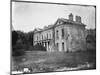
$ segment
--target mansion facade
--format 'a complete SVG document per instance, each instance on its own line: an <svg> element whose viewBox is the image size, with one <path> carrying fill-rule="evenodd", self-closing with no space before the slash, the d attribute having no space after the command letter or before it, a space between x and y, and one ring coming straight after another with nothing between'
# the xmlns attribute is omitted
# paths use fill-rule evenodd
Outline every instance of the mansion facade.
<svg viewBox="0 0 100 75"><path fill-rule="evenodd" d="M81 18L80 16L75 16L75 20L74 22L73 15L72 13L68 15L68 19L62 18L58 18L58 20L52 25L45 26L43 29L39 29L39 28L34 30L33 43L34 45L39 44L45 47L48 52L59 51L64 52L62 51L67 52L73 52L79 50L85 50L86 46L86 42L85 31L85 27L86 25L82 23Z"/></svg>

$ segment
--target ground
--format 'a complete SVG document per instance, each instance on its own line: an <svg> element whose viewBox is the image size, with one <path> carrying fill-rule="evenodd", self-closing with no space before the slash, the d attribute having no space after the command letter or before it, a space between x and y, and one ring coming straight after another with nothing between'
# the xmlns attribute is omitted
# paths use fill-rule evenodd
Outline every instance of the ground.
<svg viewBox="0 0 100 75"><path fill-rule="evenodd" d="M79 68L80 70L83 69L95 69L96 67L96 60L95 51L88 51L76 52L72 53L56 52L52 52L52 53L44 51L26 51L26 54L24 56L14 57L13 56L12 63L13 66L12 67L13 72L15 70L23 70L25 68L29 68L31 71L31 73L44 72L48 72L59 71L74 70L76 68L85 64L85 65L88 64L93 64L89 67L90 66L86 66L83 68ZM73 69L71 69L72 67Z"/></svg>

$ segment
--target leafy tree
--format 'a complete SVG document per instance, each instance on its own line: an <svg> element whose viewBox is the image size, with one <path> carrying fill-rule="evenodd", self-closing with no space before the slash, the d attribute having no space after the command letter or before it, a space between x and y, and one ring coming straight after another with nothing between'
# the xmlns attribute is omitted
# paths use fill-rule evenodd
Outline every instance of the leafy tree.
<svg viewBox="0 0 100 75"><path fill-rule="evenodd" d="M18 33L16 31L12 31L12 46L16 45L18 38Z"/></svg>
<svg viewBox="0 0 100 75"><path fill-rule="evenodd" d="M22 36L23 32L17 31L12 31L12 55L15 56L19 56L24 55L24 53L22 41L22 38L23 34Z"/></svg>

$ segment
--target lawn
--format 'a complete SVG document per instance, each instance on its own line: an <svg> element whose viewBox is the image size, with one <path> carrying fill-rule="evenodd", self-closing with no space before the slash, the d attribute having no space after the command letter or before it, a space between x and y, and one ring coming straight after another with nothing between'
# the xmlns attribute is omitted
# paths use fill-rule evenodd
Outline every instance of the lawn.
<svg viewBox="0 0 100 75"><path fill-rule="evenodd" d="M96 59L95 52L90 51L76 52L72 53L56 52L51 52L53 53L42 51L26 51L26 54L24 56L14 57L12 63L13 64L12 68L13 66L12 70L24 70L22 69L27 68L31 69L31 73L42 72L48 72L59 71L63 71L62 69L66 68L66 70L69 68L75 68L79 66L79 65L83 65L88 63L93 65L91 67L79 68L82 69L95 69Z"/></svg>

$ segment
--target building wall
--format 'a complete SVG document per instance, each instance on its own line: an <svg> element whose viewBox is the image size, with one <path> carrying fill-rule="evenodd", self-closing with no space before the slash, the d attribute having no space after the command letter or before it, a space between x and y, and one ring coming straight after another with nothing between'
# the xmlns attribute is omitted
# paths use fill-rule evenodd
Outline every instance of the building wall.
<svg viewBox="0 0 100 75"><path fill-rule="evenodd" d="M65 37L62 37L62 29L64 29L64 36L67 36L65 35L67 32L67 27L65 25L62 25L55 27L55 44L56 46L58 42L59 45L58 48L59 46L58 50L60 51L66 51L66 44ZM64 50L62 48L62 43L64 43ZM57 30L58 32L58 39L57 36Z"/></svg>
<svg viewBox="0 0 100 75"><path fill-rule="evenodd" d="M76 20L74 22L73 18L73 14L72 13L69 15L69 19L64 19L62 18L57 20L55 24L54 23L53 27L45 29L41 30L43 31L38 31L35 33L34 34L34 45L38 43L42 44L40 43L42 43L43 46L46 47L47 51L59 51L64 52L62 51L67 52L71 52L79 50L85 50L86 46L86 42L85 29L85 25L81 22L81 18L80 16L76 16ZM47 35L48 33L48 37ZM38 40L37 38L38 36Z"/></svg>
<svg viewBox="0 0 100 75"><path fill-rule="evenodd" d="M52 49L51 50L51 45L52 43L50 42L53 42L53 30L51 29L46 29L48 30L44 30L39 32L34 33L34 45L38 44L36 43L43 45L45 48L46 46L47 51L51 51Z"/></svg>
<svg viewBox="0 0 100 75"><path fill-rule="evenodd" d="M85 50L86 46L86 42L85 38L86 40L85 36L85 32L83 31L85 31L85 27L73 25L70 30L71 30L70 35L71 39L70 44L71 45L70 48L71 51L81 50Z"/></svg>
<svg viewBox="0 0 100 75"><path fill-rule="evenodd" d="M81 26L69 24L63 24L65 25L60 25L55 27L54 30L54 31L53 33L53 29L50 29L43 31L35 33L34 34L34 45L38 43L42 44L42 41L44 43L45 42L48 47L47 50L48 51L68 51L69 52L79 50L85 50L86 47L85 46L86 43L84 42L86 42L85 37L85 27L83 26L84 27ZM62 38L62 28L64 31L64 35ZM53 35L55 31L55 35L53 38ZM58 38L57 35L57 30L58 32ZM55 41L52 40L55 38ZM45 46L45 45L43 44L44 48ZM47 44L49 42L49 45L48 45ZM55 43L55 47L54 45Z"/></svg>
<svg viewBox="0 0 100 75"><path fill-rule="evenodd" d="M84 50L86 48L85 45L86 44L85 41L85 32L84 34L85 27L83 27L75 25L65 24L67 25L62 25L55 27L55 43L56 45L59 44L59 49L57 50L62 51L67 51L69 52L79 50ZM62 38L62 29L64 29L64 38ZM57 32L58 30L58 34L59 38L57 38L57 34L56 36ZM64 50L63 50L63 46L62 43L64 43Z"/></svg>

